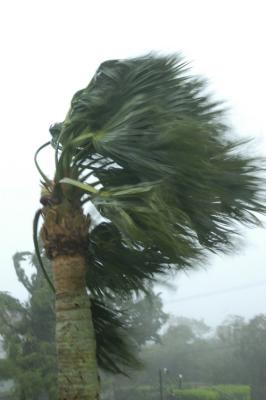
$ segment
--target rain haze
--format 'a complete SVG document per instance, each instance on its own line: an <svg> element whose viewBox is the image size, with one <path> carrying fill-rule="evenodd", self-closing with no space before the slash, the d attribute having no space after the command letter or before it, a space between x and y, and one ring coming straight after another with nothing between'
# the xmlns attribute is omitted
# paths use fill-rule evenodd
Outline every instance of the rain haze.
<svg viewBox="0 0 266 400"><path fill-rule="evenodd" d="M0 290L9 292L20 299L27 299L27 293L17 280L12 263L12 255L17 251L32 250L32 221L35 210L39 207L39 177L34 166L33 155L37 148L49 139L48 127L54 122L63 120L73 94L87 85L100 63L107 59L126 58L157 51L164 54L179 52L190 62L193 71L208 78L211 90L218 99L225 100L229 109L228 116L235 136L255 138L254 151L261 155L266 155L266 52L266 13L263 1L144 1L51 1L39 2L26 0L22 2L9 0L0 4L1 58L1 169L1 246L0 261L1 275ZM156 291L161 291L166 312L204 320L209 324L217 325L229 314L238 314L248 318L265 311L266 295L266 232L264 228L243 229L242 245L234 255L211 256L205 268L172 277ZM41 159L42 166L52 177L53 167L53 155L48 152Z"/></svg>

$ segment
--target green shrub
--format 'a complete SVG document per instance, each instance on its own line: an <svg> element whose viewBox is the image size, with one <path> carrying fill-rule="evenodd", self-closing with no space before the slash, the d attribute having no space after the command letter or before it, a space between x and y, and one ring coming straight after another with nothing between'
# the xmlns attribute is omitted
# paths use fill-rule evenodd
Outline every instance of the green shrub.
<svg viewBox="0 0 266 400"><path fill-rule="evenodd" d="M173 387L169 389L170 399L173 400L251 400L251 392L249 386L239 385L220 385L216 386L203 388L183 389L181 390Z"/></svg>
<svg viewBox="0 0 266 400"><path fill-rule="evenodd" d="M219 394L219 400L250 400L251 398L251 390L249 386L243 385L219 385L214 387L213 387Z"/></svg>
<svg viewBox="0 0 266 400"><path fill-rule="evenodd" d="M171 399L176 400L219 400L219 396L217 392L211 388L195 388L193 389L173 389L170 391Z"/></svg>

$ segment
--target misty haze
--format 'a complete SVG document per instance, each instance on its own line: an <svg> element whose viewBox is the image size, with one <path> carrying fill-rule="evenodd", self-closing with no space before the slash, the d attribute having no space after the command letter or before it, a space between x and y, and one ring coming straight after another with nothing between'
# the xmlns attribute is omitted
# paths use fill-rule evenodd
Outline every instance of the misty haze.
<svg viewBox="0 0 266 400"><path fill-rule="evenodd" d="M0 6L1 56L1 124L2 128L1 185L0 374L0 400L266 400L266 232L265 228L266 92L265 67L266 9L262 1L231 2L151 0L132 2L118 0L98 2L37 2L12 0Z"/></svg>

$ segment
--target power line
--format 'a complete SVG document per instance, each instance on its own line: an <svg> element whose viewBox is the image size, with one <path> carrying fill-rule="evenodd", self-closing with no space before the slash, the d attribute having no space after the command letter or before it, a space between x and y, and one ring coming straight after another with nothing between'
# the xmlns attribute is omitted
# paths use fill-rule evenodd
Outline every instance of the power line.
<svg viewBox="0 0 266 400"><path fill-rule="evenodd" d="M266 285L266 281L262 281L254 284L248 284L240 286L234 287L229 288L216 291L213 291L202 293L197 294L185 297L182 297L178 299L171 301L171 303L181 302L193 300L206 297L210 297L222 294L230 293L234 292L241 291L257 287L265 286Z"/></svg>

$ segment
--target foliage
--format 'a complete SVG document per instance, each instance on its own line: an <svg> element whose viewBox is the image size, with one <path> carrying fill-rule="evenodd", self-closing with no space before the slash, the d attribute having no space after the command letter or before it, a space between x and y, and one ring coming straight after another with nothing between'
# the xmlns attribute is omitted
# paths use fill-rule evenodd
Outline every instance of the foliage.
<svg viewBox="0 0 266 400"><path fill-rule="evenodd" d="M238 337L239 344L238 351L238 356L241 361L245 366L246 379L253 384L261 385L265 383L266 375L266 315L261 314L254 317L248 323L244 325L242 330L239 332Z"/></svg>
<svg viewBox="0 0 266 400"><path fill-rule="evenodd" d="M241 385L223 385L178 389L176 385L170 385L164 392L164 398L168 400L250 400L251 392L249 386ZM124 400L122 399L132 400L136 399L143 400L154 400L158 398L159 394L159 389L154 385L140 385L136 387L132 385L129 390L125 391L121 390L114 396L118 400Z"/></svg>
<svg viewBox="0 0 266 400"><path fill-rule="evenodd" d="M2 358L1 356L0 361L0 381L3 380L8 380L12 378L13 376L13 363L8 359Z"/></svg>
<svg viewBox="0 0 266 400"><path fill-rule="evenodd" d="M142 352L142 359L145 367L143 371L133 373L129 381L115 376L114 386L118 388L116 395L122 399L133 393L141 400L141 396L136 394L137 388L147 385L156 390L158 398L159 388L158 370L167 367L168 373L162 376L164 391L168 387L177 389L179 383L178 378L179 373L183 375L183 388L192 388L198 386L214 387L219 392L219 396L230 396L234 398L249 399L249 386L264 387L266 366L265 362L266 358L265 346L266 340L265 315L259 315L248 321L238 316L228 317L221 325L217 327L215 332L211 332L203 321L199 321L182 317L170 319L170 324L166 332L161 336L161 343L146 346ZM153 395L151 390L151 400Z"/></svg>
<svg viewBox="0 0 266 400"><path fill-rule="evenodd" d="M42 171L43 183L47 192L46 205L68 199L74 203L81 198L82 204L91 203L105 220L91 231L88 253L91 269L88 287L95 292L126 291L129 287L135 290L144 289L146 279L153 279L155 273L167 273L170 268L180 269L195 266L202 258L204 249L215 251L231 248L238 228L233 221L255 225L259 223L256 214L265 211L262 201L263 179L257 174L261 170L262 161L244 153L244 147L233 138L225 122L225 115L222 105L213 101L207 93L205 80L189 75L188 67L179 55L163 56L151 54L136 59L107 61L101 64L89 85L75 94L72 100L70 109L64 121L51 127L52 139L51 143L55 150L56 168L54 180L49 180Z"/></svg>
<svg viewBox="0 0 266 400"><path fill-rule="evenodd" d="M183 389L185 390L179 389L174 389L170 390L171 398L171 400L219 400L219 396L217 392L212 388L197 388L193 389Z"/></svg>
<svg viewBox="0 0 266 400"><path fill-rule="evenodd" d="M266 316L262 314L256 316L247 322L243 318L236 316L226 320L223 325L217 329L217 333L220 340L223 344L227 346L229 350L227 356L228 360L227 363L228 365L227 370L229 375L234 376L239 376L238 381L255 385L260 385L264 384L266 377ZM230 365L229 360L231 360L231 368Z"/></svg>
<svg viewBox="0 0 266 400"><path fill-rule="evenodd" d="M250 386L244 385L219 385L214 387L214 388L219 394L219 400L250 400L251 392Z"/></svg>
<svg viewBox="0 0 266 400"><path fill-rule="evenodd" d="M122 387L121 390L115 392L115 399L118 400L123 400L125 399L130 400L134 400L138 399L143 400L153 400L158 399L158 389L153 385L140 385L138 386L130 385L130 387Z"/></svg>
<svg viewBox="0 0 266 400"><path fill-rule="evenodd" d="M155 294L151 287L148 292L138 298L137 301L132 302L132 300L123 301L122 306L125 311L125 315L129 328L129 333L135 340L139 346L144 346L147 342L152 343L161 343L159 332L166 322L169 316L163 311L163 305L160 294Z"/></svg>
<svg viewBox="0 0 266 400"><path fill-rule="evenodd" d="M151 287L145 295L134 298L130 292L124 297L118 296L106 299L104 305L92 297L92 316L96 335L97 355L99 366L104 370L115 373L125 373L126 369L134 367L141 367L142 365L137 357L141 347L147 342L159 342L159 331L166 321L168 317L162 310L162 302L159 295L154 294Z"/></svg>
<svg viewBox="0 0 266 400"><path fill-rule="evenodd" d="M250 393L250 387L242 385L221 385L219 386L215 386L203 388L185 389L175 389L173 387L170 391L171 397L172 400L233 400L251 400Z"/></svg>
<svg viewBox="0 0 266 400"><path fill-rule="evenodd" d="M22 304L16 299L5 293L0 293L0 333L4 340L4 345L8 358L0 360L0 375L2 379L12 379L15 384L14 390L17 396L22 399L35 399L42 395L48 395L50 400L56 399L55 386L56 388L56 371L55 354L54 331L55 323L51 293L43 276L39 269L34 256L27 252L15 254L13 258L15 269L19 280L29 292L30 296L28 302ZM29 258L37 269L29 279L25 273L21 263Z"/></svg>

